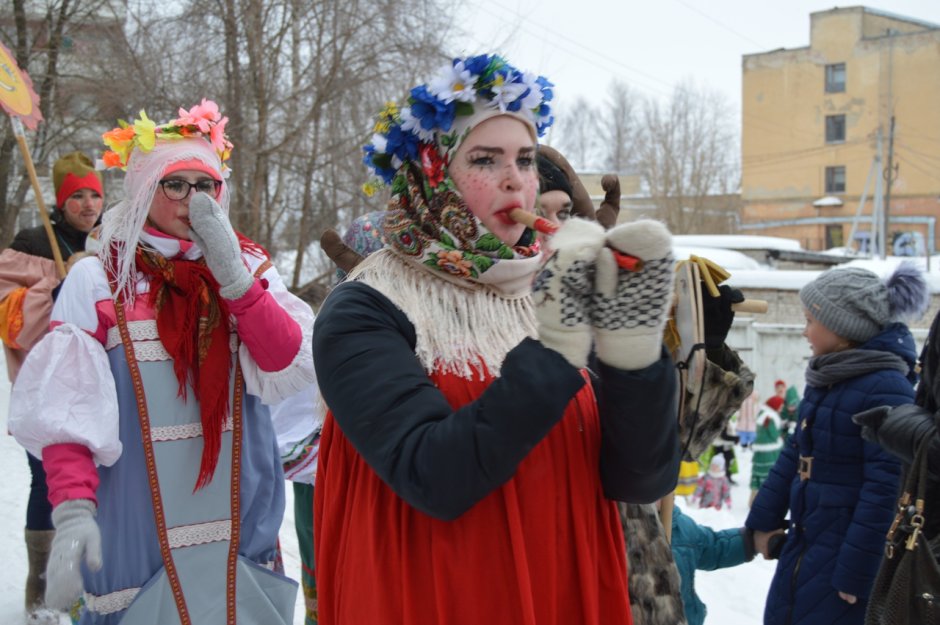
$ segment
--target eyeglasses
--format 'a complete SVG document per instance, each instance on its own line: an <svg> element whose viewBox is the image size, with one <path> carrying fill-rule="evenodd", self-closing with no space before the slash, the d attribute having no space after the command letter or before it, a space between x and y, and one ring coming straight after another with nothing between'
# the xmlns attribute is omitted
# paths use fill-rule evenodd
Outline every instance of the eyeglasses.
<svg viewBox="0 0 940 625"><path fill-rule="evenodd" d="M182 179L168 179L160 180L159 184L167 198L173 200L181 200L187 198L194 188L196 192L201 192L211 196L217 198L221 190L222 182L217 180L205 179L192 183Z"/></svg>

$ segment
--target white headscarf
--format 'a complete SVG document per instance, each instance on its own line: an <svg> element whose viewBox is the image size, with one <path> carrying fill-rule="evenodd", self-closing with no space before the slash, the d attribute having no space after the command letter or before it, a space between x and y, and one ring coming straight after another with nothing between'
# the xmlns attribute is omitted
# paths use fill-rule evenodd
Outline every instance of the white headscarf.
<svg viewBox="0 0 940 625"><path fill-rule="evenodd" d="M158 140L153 150L147 153L135 149L128 162L124 182L124 198L104 213L98 254L108 275L115 278L115 296L119 295L129 304L133 303L136 279L135 264L135 253L159 183L168 167L178 161L198 160L217 172L219 179L224 181L218 202L224 211L228 214L230 197L228 186L225 182L221 162L217 153L206 139L199 137L179 140Z"/></svg>

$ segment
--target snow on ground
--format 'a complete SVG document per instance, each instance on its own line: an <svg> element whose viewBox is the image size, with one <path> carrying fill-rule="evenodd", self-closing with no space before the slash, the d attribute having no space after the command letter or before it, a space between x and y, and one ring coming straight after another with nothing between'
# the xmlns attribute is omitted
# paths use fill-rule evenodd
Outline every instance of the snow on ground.
<svg viewBox="0 0 940 625"><path fill-rule="evenodd" d="M24 452L10 435L0 434L0 472L4 477L0 493L0 553L4 554L0 575L0 625L16 625L23 622L23 591L27 568L23 531L29 484L29 471ZM774 562L766 562L758 555L754 561L734 568L697 573L696 584L699 594L708 607L707 625L750 625L761 622L765 597L774 568ZM699 522L716 529L742 526L747 514L748 491L751 452L737 449L740 472L735 478L737 485L733 487L732 508L723 510L698 510L679 501L677 505ZM286 510L280 537L285 567L289 576L300 579L300 560L294 527L292 490L288 484ZM9 387L5 375L0 375L0 428L6 430ZM303 604L299 591L294 625L303 625ZM63 615L60 625L67 625L70 621Z"/></svg>
<svg viewBox="0 0 940 625"><path fill-rule="evenodd" d="M697 571L695 579L696 590L707 607L706 625L752 625L763 622L763 608L766 596L776 565L776 561L766 561L758 554L752 561L735 567L710 571ZM719 530L743 526L748 513L749 489L752 452L737 447L735 451L739 473L733 477L736 484L732 486L732 504L730 510L700 509L683 503L682 498L677 498L677 505L700 524Z"/></svg>

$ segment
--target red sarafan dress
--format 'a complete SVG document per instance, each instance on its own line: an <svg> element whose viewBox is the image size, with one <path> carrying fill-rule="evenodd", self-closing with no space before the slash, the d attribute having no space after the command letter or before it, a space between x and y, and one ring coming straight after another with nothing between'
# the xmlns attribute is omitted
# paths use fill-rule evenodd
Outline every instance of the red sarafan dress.
<svg viewBox="0 0 940 625"><path fill-rule="evenodd" d="M519 465L514 476L455 520L443 522L419 511L397 496L354 449L330 413L323 428L315 502L317 569L339 573L318 579L320 624L355 625L592 625L631 624L624 540L615 504L604 496L598 470L601 430L592 386L586 383L570 402L563 417ZM455 409L478 398L494 378L468 379L448 373L433 373L429 378Z"/></svg>

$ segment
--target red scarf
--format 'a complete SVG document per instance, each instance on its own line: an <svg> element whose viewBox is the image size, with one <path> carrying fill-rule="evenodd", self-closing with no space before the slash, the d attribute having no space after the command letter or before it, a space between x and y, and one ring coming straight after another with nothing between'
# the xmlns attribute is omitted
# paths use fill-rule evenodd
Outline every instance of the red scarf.
<svg viewBox="0 0 940 625"><path fill-rule="evenodd" d="M219 286L203 260L170 260L154 252L138 247L136 253L136 267L150 279L150 303L155 310L158 335L174 363L174 371L179 384L178 395L186 401L187 387L192 387L195 398L199 403L204 442L200 470L194 491L208 485L212 478L219 459L222 432L229 410L229 379L231 363L229 313L225 300L218 295Z"/></svg>

